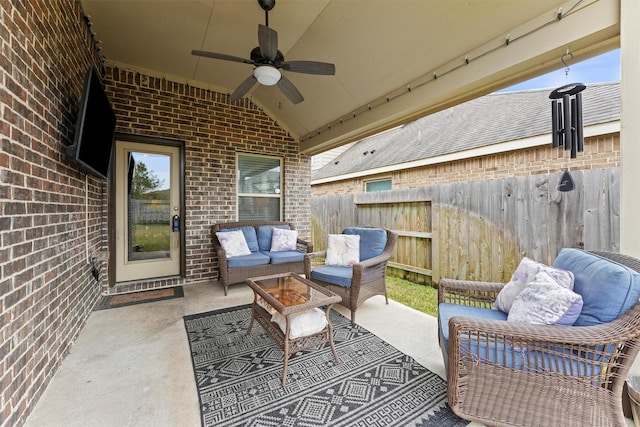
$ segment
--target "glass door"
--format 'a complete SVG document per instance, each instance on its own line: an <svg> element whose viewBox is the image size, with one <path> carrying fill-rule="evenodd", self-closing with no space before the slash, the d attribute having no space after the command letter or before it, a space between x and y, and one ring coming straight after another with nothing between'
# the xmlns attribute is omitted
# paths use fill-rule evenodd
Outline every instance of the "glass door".
<svg viewBox="0 0 640 427"><path fill-rule="evenodd" d="M180 229L183 225L180 206L180 147L121 141L116 141L116 282L180 275L181 260Z"/></svg>

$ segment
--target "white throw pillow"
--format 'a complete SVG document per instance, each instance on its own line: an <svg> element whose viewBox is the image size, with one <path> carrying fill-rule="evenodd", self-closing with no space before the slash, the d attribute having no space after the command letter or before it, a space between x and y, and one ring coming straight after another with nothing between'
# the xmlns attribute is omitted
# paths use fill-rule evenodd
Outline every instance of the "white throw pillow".
<svg viewBox="0 0 640 427"><path fill-rule="evenodd" d="M558 325L569 326L573 325L580 314L583 304L582 296L558 284L554 278L544 271L539 271L534 278L515 299L508 315L507 321L543 325Z"/></svg>
<svg viewBox="0 0 640 427"><path fill-rule="evenodd" d="M246 240L242 231L240 230L233 230L235 231L217 232L215 233L220 243L226 252L226 257L228 258L236 256L249 255L251 252L248 247Z"/></svg>
<svg viewBox="0 0 640 427"><path fill-rule="evenodd" d="M327 326L328 322L324 311L318 308L313 308L313 309L290 315L290 324L289 339L295 339L301 337L312 335L321 331ZM282 332L286 334L286 318L279 313L275 313L272 317L272 321L278 324Z"/></svg>
<svg viewBox="0 0 640 427"><path fill-rule="evenodd" d="M297 238L298 234L297 230L291 230L274 227L272 231L272 241L270 250L271 252L294 251L296 250Z"/></svg>
<svg viewBox="0 0 640 427"><path fill-rule="evenodd" d="M328 236L328 243L325 261L325 265L342 266L348 266L359 263L359 253L360 235L330 234Z"/></svg>
<svg viewBox="0 0 640 427"><path fill-rule="evenodd" d="M545 271L561 286L573 291L574 277L572 272L551 267L537 262L531 259L524 257L509 281L500 292L494 303L495 307L505 313L509 313L512 305L515 299L518 295L536 275L540 271Z"/></svg>

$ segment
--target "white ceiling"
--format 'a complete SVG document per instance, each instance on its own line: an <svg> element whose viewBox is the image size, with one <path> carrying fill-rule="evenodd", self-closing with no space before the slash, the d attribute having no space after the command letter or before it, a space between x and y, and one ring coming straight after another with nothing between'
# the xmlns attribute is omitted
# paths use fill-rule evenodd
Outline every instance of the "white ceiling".
<svg viewBox="0 0 640 427"><path fill-rule="evenodd" d="M269 26L277 31L280 50L287 60L309 60L335 63L336 76L323 76L284 72L306 99L295 106L275 87L258 87L247 95L301 142L301 150L313 154L438 110L505 85L560 67L560 56L569 48L577 60L617 46L619 30L619 0L575 0L562 2L558 0L276 0L275 8L269 14ZM108 63L230 93L252 72L252 65L193 56L191 50L204 50L247 58L256 45L258 24L265 24L265 14L256 0L81 0ZM566 16L551 25L560 7ZM458 70L466 57L471 63ZM406 88L413 85L420 88L410 93ZM443 77L434 80L434 70ZM515 40L507 46L507 36Z"/></svg>

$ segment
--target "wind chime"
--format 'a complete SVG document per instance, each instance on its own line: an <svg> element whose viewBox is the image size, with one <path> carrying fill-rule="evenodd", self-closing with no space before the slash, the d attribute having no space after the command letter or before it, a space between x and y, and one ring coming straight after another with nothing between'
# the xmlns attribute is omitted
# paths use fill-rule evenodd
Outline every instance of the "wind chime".
<svg viewBox="0 0 640 427"><path fill-rule="evenodd" d="M582 83L569 83L552 91L549 97L552 101L552 148L563 148L570 152L570 158L577 158L577 152L584 152L584 146L582 112L582 91L587 87ZM567 169L562 176L557 190L565 192L573 190L575 187L572 177ZM565 61L566 56L573 58L573 54L568 51L560 59L565 66L565 74L568 79L569 68Z"/></svg>

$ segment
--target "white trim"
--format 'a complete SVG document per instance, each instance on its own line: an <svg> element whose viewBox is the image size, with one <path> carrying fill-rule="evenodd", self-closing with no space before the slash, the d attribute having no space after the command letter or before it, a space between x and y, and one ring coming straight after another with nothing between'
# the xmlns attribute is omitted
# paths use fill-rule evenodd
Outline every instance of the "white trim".
<svg viewBox="0 0 640 427"><path fill-rule="evenodd" d="M385 173L389 173L402 170L455 161L500 153L550 144L550 134L545 134L522 139L489 145L481 147L413 161L380 167L331 177L323 178L311 181L311 185L321 184ZM617 121L584 127L584 138L620 132L620 121Z"/></svg>

